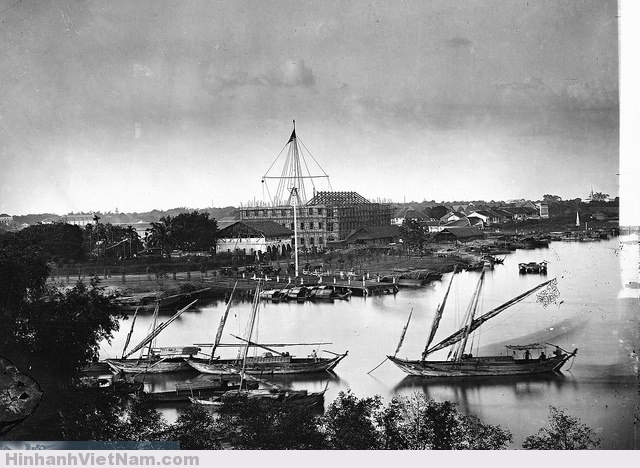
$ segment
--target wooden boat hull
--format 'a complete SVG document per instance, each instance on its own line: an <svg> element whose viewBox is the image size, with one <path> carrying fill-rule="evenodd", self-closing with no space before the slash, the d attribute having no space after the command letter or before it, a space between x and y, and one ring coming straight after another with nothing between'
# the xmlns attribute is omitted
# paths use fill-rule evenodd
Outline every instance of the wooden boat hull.
<svg viewBox="0 0 640 468"><path fill-rule="evenodd" d="M145 392L153 402L189 402L192 398L201 399L206 399L215 398L231 391L238 392L240 388L239 383L228 383L224 382L212 382L208 385L196 384L190 386L187 384L177 385L175 390L171 391L153 392ZM258 389L258 384L254 382L244 382L243 388L253 390Z"/></svg>
<svg viewBox="0 0 640 468"><path fill-rule="evenodd" d="M265 389L260 389L256 390L230 391L222 395L204 399L200 398L188 398L192 403L196 404L212 406L222 406L224 399L228 396L232 397L236 395L244 395L249 399L267 401L285 401L292 402L307 407L322 407L324 404L324 391L320 392L308 392L304 390L290 390L272 391Z"/></svg>
<svg viewBox="0 0 640 468"><path fill-rule="evenodd" d="M344 353L333 358L302 358L288 357L288 359L279 357L265 358L255 358L247 359L245 370L247 374L257 375L274 374L301 374L321 372L325 372L333 370L337 365L348 353ZM215 360L210 363L208 359L193 358L185 360L191 367L200 372L205 374L226 375L238 374L239 361L232 359L219 359Z"/></svg>
<svg viewBox="0 0 640 468"><path fill-rule="evenodd" d="M174 373L191 370L191 366L185 362L184 358L172 358L164 360L152 359L146 359L108 359L105 361L115 372L129 374L136 374L147 373L151 374Z"/></svg>
<svg viewBox="0 0 640 468"><path fill-rule="evenodd" d="M493 376L526 375L554 372L559 371L569 358L576 354L577 350L572 353L559 356L554 356L544 360L536 359L515 359L509 356L495 356L468 358L458 362L452 361L428 361L400 359L392 356L387 356L390 360L406 373L410 375L425 377L442 377L461 378L479 376Z"/></svg>

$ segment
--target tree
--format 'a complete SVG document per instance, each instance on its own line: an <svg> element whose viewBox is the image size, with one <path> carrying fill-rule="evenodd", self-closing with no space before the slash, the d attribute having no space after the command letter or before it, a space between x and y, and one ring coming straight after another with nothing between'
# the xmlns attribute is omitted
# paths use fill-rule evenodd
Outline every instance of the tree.
<svg viewBox="0 0 640 468"><path fill-rule="evenodd" d="M213 450L221 448L221 444L222 434L216 419L213 414L200 405L191 405L182 411L175 422L169 428L165 436L166 440L178 440L180 443L180 448L186 450Z"/></svg>
<svg viewBox="0 0 640 468"><path fill-rule="evenodd" d="M559 196L558 195L544 194L543 197L543 201L550 202L561 202L562 200L563 199Z"/></svg>
<svg viewBox="0 0 640 468"><path fill-rule="evenodd" d="M313 409L292 400L268 400L250 398L244 394L234 394L224 398L219 413L219 430L233 447L239 449L266 449L270 450L293 449L324 449L324 437L319 429L319 416Z"/></svg>
<svg viewBox="0 0 640 468"><path fill-rule="evenodd" d="M346 393L341 391L336 399L329 406L323 418L323 425L327 438L328 448L340 450L364 450L381 448L381 442L380 435L376 426L376 415L382 403L380 396L357 398L349 389Z"/></svg>
<svg viewBox="0 0 640 468"><path fill-rule="evenodd" d="M99 388L66 387L62 393L59 408L60 417L59 421L61 437L65 440L133 441L158 440L164 437L167 431L167 426L163 416L154 408L150 399L144 395L129 397L126 392L119 391L111 387Z"/></svg>
<svg viewBox="0 0 640 468"><path fill-rule="evenodd" d="M209 213L205 212L201 213L194 211L190 213L181 213L173 217L169 215L161 218L159 223L155 222L151 223L151 227L148 231L148 247L160 248L167 255L174 249L179 249L189 251L209 251L215 248L216 242L217 224L214 219L209 219Z"/></svg>
<svg viewBox="0 0 640 468"><path fill-rule="evenodd" d="M182 213L168 220L169 232L170 236L173 240L174 248L190 251L208 251L215 247L216 243L217 224L215 220L209 218L209 213L205 212L201 213L194 211L190 213Z"/></svg>
<svg viewBox="0 0 640 468"><path fill-rule="evenodd" d="M580 450L591 449L599 447L600 440L595 437L595 432L578 419L566 414L564 411L553 406L549 406L549 427L540 429L536 434L526 437L523 443L523 448L529 450Z"/></svg>
<svg viewBox="0 0 640 468"><path fill-rule="evenodd" d="M423 224L423 223L416 219L405 219L400 229L400 237L403 239L404 243L408 248L413 249L422 250L423 247L429 236L428 231Z"/></svg>
<svg viewBox="0 0 640 468"><path fill-rule="evenodd" d="M4 325L0 337L0 342L8 336L6 324L13 324L24 303L32 297L37 297L44 288L49 272L48 260L46 256L38 246L26 242L24 238L15 233L8 233L0 236L0 317Z"/></svg>
<svg viewBox="0 0 640 468"><path fill-rule="evenodd" d="M174 246L169 236L169 231L166 223L166 219L163 217L161 222L152 222L151 227L147 230L146 245L147 248L159 248L163 254L169 255Z"/></svg>
<svg viewBox="0 0 640 468"><path fill-rule="evenodd" d="M597 193L593 193L591 197L591 201L595 201L599 202L606 201L609 199L609 194L604 193L600 192L595 192Z"/></svg>
<svg viewBox="0 0 640 468"><path fill-rule="evenodd" d="M486 450L505 449L512 438L510 432L499 427L482 423L478 417L463 414L458 412L455 403L448 401L438 402L421 393L417 393L410 397L396 397L392 399L388 406L378 413L376 420L382 435L382 448L396 450L400 449L419 450L429 449L450 450Z"/></svg>
<svg viewBox="0 0 640 468"><path fill-rule="evenodd" d="M98 358L100 343L104 340L110 341L113 333L119 329L119 320L122 316L118 305L112 300L114 296L105 294L104 289L100 287L97 279L92 279L89 286L80 281L68 291L54 287L45 288L39 296L26 303L20 314L13 323L13 327L6 327L11 330L12 354L17 354L32 361L46 361L46 366L51 370L56 370L62 376L71 376L79 368Z"/></svg>

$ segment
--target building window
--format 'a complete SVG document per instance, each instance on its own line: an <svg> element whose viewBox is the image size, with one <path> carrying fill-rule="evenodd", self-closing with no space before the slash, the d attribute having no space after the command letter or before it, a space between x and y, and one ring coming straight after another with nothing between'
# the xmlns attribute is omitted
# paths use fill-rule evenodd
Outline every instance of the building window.
<svg viewBox="0 0 640 468"><path fill-rule="evenodd" d="M263 212L264 211L260 210L256 213L258 213L258 217L262 217L263 216Z"/></svg>
<svg viewBox="0 0 640 468"><path fill-rule="evenodd" d="M318 243L319 245L323 245L323 238L324 237L320 236L318 238Z"/></svg>
<svg viewBox="0 0 640 468"><path fill-rule="evenodd" d="M312 230L314 229L314 222L312 221L310 221L309 225L309 229Z"/></svg>
<svg viewBox="0 0 640 468"><path fill-rule="evenodd" d="M266 217L269 217L270 215L270 210L266 210L265 213Z"/></svg>
<svg viewBox="0 0 640 468"><path fill-rule="evenodd" d="M303 230L305 229L305 225L304 222L300 222L300 229Z"/></svg>
<svg viewBox="0 0 640 468"><path fill-rule="evenodd" d="M300 237L299 240L300 244L304 244L305 243L305 239L304 237Z"/></svg>
<svg viewBox="0 0 640 468"><path fill-rule="evenodd" d="M323 224L322 222L318 222L318 229L322 230L323 228Z"/></svg>
<svg viewBox="0 0 640 468"><path fill-rule="evenodd" d="M323 209L321 208L319 208L317 209L318 215L322 215L323 213Z"/></svg>
<svg viewBox="0 0 640 468"><path fill-rule="evenodd" d="M294 223L291 223L290 228L292 230L296 229L295 228L295 227Z"/></svg>
<svg viewBox="0 0 640 468"><path fill-rule="evenodd" d="M314 239L312 236L310 239L310 245L314 245Z"/></svg>
<svg viewBox="0 0 640 468"><path fill-rule="evenodd" d="M312 216L313 214L313 208L309 208L309 215Z"/></svg>
<svg viewBox="0 0 640 468"><path fill-rule="evenodd" d="M327 225L327 230L329 231L333 231L334 227L332 222L328 222Z"/></svg>

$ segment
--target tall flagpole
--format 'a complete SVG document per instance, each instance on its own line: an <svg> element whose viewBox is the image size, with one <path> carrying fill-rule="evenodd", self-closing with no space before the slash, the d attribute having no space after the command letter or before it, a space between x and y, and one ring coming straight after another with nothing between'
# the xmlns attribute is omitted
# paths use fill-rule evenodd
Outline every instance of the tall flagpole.
<svg viewBox="0 0 640 468"><path fill-rule="evenodd" d="M294 230L294 246L295 268L295 276L297 279L299 271L298 254L298 234L297 229L298 225L297 220L297 200L298 196L297 192L297 188L293 187L291 191L293 203L293 208Z"/></svg>

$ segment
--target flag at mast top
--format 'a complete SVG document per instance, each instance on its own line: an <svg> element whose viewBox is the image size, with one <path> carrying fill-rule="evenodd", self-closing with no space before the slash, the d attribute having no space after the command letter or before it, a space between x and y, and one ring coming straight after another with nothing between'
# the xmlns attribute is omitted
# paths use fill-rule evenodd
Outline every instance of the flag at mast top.
<svg viewBox="0 0 640 468"><path fill-rule="evenodd" d="M295 138L296 140L295 123L295 118L293 121L293 130L289 140L288 139L288 143L291 143Z"/></svg>
<svg viewBox="0 0 640 468"><path fill-rule="evenodd" d="M262 178L263 190L263 196L268 194L268 202L274 206L285 205L291 206L294 200L299 207L307 203L307 199L305 183L310 183L314 196L316 192L316 186L314 179L326 179L329 190L332 190L328 175L301 140L297 137L295 121L293 119L293 129L287 142ZM268 175L282 155L285 160L280 175ZM277 180L277 187L273 198L267 182L270 178ZM309 159L303 153L306 152Z"/></svg>

